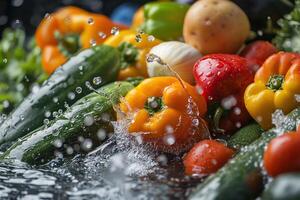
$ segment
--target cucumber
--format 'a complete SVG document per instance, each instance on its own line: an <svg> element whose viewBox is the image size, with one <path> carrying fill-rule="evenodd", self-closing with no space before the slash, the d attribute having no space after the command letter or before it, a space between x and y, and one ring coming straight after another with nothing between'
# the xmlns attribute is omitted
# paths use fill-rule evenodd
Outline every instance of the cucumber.
<svg viewBox="0 0 300 200"><path fill-rule="evenodd" d="M127 82L115 82L103 87L98 90L98 93L94 92L86 96L79 100L60 116L51 121L49 125L45 125L20 139L9 148L1 157L1 159L17 159L27 163L36 165L45 163L54 157L54 152L57 151L63 152L64 150L63 145L74 145L74 143L78 142L78 137L82 136L85 138L91 138L94 146L103 141L98 139L95 134L100 128L104 130L108 133L112 130L110 121L115 119L115 112L112 106L119 102L120 97L124 96L130 90L135 86ZM60 149L55 147L55 141L62 142ZM89 124L85 122L88 117L93 122Z"/></svg>
<svg viewBox="0 0 300 200"><path fill-rule="evenodd" d="M204 199L205 200L219 200L228 199L232 200L249 199L255 199L261 192L264 186L263 184L262 169L262 158L265 146L270 142L270 140L276 137L276 129L272 129L268 131L263 133L261 137L245 148L241 151L230 161L215 174L210 176L202 183L197 186L191 194L189 199L196 200ZM282 128L284 132L285 131L293 131L296 127L296 121L300 119L300 108L298 108L289 113L289 118Z"/></svg>
<svg viewBox="0 0 300 200"><path fill-rule="evenodd" d="M228 146L230 147L238 150L245 146L249 145L250 144L260 137L263 131L259 124L255 123L254 123L244 127L238 131L232 136L230 138L228 142Z"/></svg>
<svg viewBox="0 0 300 200"><path fill-rule="evenodd" d="M274 179L268 187L264 192L261 199L264 200L299 200L300 198L300 172L296 173L294 173L284 174Z"/></svg>
<svg viewBox="0 0 300 200"><path fill-rule="evenodd" d="M113 81L116 79L119 69L119 54L116 48L108 46L102 45L86 49L70 59L52 74L49 78L41 87L38 92L32 93L27 97L23 101L8 117L0 126L0 144L9 141L11 141L22 136L43 125L46 111L51 113L60 109L65 110L65 104L72 105L77 100L91 92L92 91L85 87L85 84L93 81L95 77L99 77L103 80L97 85L92 85L96 88L100 87L100 86ZM75 91L77 87L81 87L82 91L78 93ZM70 93L72 97L70 100Z"/></svg>

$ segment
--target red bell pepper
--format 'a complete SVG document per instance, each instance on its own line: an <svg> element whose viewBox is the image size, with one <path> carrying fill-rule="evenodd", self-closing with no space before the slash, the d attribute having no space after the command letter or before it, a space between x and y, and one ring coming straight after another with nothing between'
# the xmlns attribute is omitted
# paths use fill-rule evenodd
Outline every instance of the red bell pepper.
<svg viewBox="0 0 300 200"><path fill-rule="evenodd" d="M194 71L193 71L198 90L207 100L209 108L209 121L211 122L212 132L217 133L221 132L227 134L231 133L247 123L251 118L244 105L243 96L245 89L249 84L253 82L254 77L253 72L250 68L249 64L246 59L236 55L222 54L212 54L204 57L197 61L194 67Z"/></svg>

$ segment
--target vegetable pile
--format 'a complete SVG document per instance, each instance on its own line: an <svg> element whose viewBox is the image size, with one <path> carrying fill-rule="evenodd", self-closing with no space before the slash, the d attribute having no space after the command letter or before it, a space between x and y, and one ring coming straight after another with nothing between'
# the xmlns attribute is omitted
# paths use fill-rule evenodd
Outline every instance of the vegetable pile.
<svg viewBox="0 0 300 200"><path fill-rule="evenodd" d="M300 50L299 46L300 0L296 0L293 12L279 20L272 41L258 40L251 33L251 26L248 17L240 7L230 0L200 0L191 5L173 2L151 2L138 9L135 14L130 27L116 23L104 15L93 13L71 6L62 8L44 18L37 28L34 37L26 41L24 31L8 29L4 32L0 44L0 110L3 115L0 127L1 160L18 160L33 165L45 164L56 157L73 157L78 154L85 154L102 145L113 135L115 122L125 124L122 131L131 142L141 144L149 151L156 153L163 153L180 161L183 167L178 170L197 180L198 184L188 198L209 200L223 199L300 199L300 187L293 187L291 183L300 181L300 125ZM293 188L293 192L289 193L279 187ZM88 145L81 145L88 140Z"/></svg>

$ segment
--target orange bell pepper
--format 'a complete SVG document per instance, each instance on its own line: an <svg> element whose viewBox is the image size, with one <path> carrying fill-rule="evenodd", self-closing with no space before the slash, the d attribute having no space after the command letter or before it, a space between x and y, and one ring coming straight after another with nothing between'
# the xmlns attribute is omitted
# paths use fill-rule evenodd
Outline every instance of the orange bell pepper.
<svg viewBox="0 0 300 200"><path fill-rule="evenodd" d="M42 49L42 53L44 54L44 49L49 46L59 47L58 49L52 48L53 51L52 56L56 55L60 57L58 60L62 61L62 60L66 61L69 56L70 56L82 48L88 48L94 45L103 43L105 39L104 35L109 35L113 27L117 27L121 29L126 27L114 24L107 16L91 13L76 7L69 6L65 7L46 17L42 21L38 27L35 34L35 38L38 46ZM61 62L54 61L53 59L44 59L43 61L44 67L47 73L51 73L60 65L56 65ZM42 58L47 58L50 57L46 55ZM49 54L49 48L46 53Z"/></svg>
<svg viewBox="0 0 300 200"><path fill-rule="evenodd" d="M206 125L202 119L207 110L206 102L203 97L199 95L194 87L184 82L182 86L180 81L174 77L155 77L146 79L142 82L134 89L127 94L124 100L120 105L120 109L129 117L132 117L128 130L131 135L137 136L141 136L144 141L154 145L159 150L166 152L177 154L181 153L187 150L191 147L198 141L202 139L207 138L208 134Z"/></svg>

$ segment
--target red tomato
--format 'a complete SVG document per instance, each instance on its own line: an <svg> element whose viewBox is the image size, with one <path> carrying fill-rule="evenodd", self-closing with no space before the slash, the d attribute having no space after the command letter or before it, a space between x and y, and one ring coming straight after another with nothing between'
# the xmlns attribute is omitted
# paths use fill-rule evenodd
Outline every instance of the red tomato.
<svg viewBox="0 0 300 200"><path fill-rule="evenodd" d="M266 150L265 151L263 160L265 169L269 175L274 177L276 176L284 173L300 171L300 134L296 132L290 132L276 138L271 141L268 145Z"/></svg>
<svg viewBox="0 0 300 200"><path fill-rule="evenodd" d="M222 143L218 142L214 140L203 140L195 145L187 154L184 158L185 173L188 175L197 174L207 175L215 172L219 169L233 156L234 152L233 150L227 147Z"/></svg>
<svg viewBox="0 0 300 200"><path fill-rule="evenodd" d="M239 54L243 57L246 58L252 67L254 71L255 72L264 62L267 58L278 51L274 45L267 41L256 41L252 43L251 43L245 47L241 53Z"/></svg>

